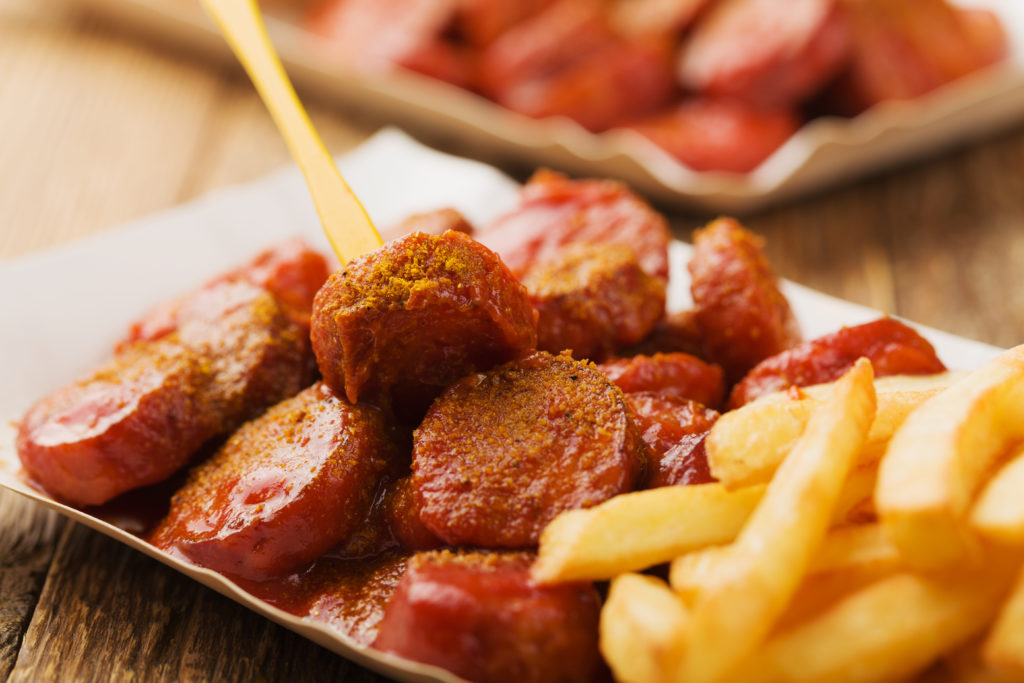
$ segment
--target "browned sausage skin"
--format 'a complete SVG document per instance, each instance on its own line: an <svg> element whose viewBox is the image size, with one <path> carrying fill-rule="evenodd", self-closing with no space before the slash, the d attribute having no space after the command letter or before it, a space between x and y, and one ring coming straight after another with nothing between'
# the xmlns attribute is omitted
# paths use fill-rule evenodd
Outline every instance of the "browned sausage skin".
<svg viewBox="0 0 1024 683"><path fill-rule="evenodd" d="M170 512L151 538L158 547L179 553L200 565L243 579L259 580L277 576L313 560L342 541L362 523L372 500L378 479L395 453L381 411L370 406L351 406L319 382L239 429L216 454L193 471L186 485L172 497Z"/></svg>
<svg viewBox="0 0 1024 683"><path fill-rule="evenodd" d="M352 402L368 401L393 408L398 415L415 420L438 393L461 376L511 359L536 345L536 315L523 288L494 253L463 234L451 230L438 237L416 232L351 262L333 274L315 298L311 340L325 383Z"/></svg>
<svg viewBox="0 0 1024 683"><path fill-rule="evenodd" d="M649 275L668 278L668 247L671 237L665 218L621 183L609 180L572 180L561 174L548 170L539 170L521 190L519 206L481 229L477 237L481 242L498 253L506 265L519 277L533 264L549 261L566 245L572 243L600 243L624 245L632 249L642 267Z"/></svg>
<svg viewBox="0 0 1024 683"><path fill-rule="evenodd" d="M704 339L704 347L708 359L722 366L728 383L734 383L759 362L799 343L801 339L799 329L788 302L779 289L778 279L762 251L762 240L745 229L732 218L719 218L694 234L694 252L688 267L692 278L691 293L694 299L697 321Z"/></svg>
<svg viewBox="0 0 1024 683"><path fill-rule="evenodd" d="M203 290L188 303L193 311L176 331L158 340L133 343L93 374L52 394L34 405L20 422L17 440L18 452L26 472L54 496L76 505L101 504L128 490L161 481L185 465L196 450L210 438L229 432L270 404L299 391L310 380L308 345L301 326L287 316L267 291L242 282L227 282Z"/></svg>
<svg viewBox="0 0 1024 683"><path fill-rule="evenodd" d="M651 392L693 400L713 408L720 406L725 390L721 368L684 353L657 353L652 356L638 355L631 358L614 359L599 365L599 369L627 394L639 392Z"/></svg>
<svg viewBox="0 0 1024 683"><path fill-rule="evenodd" d="M537 587L529 577L532 554L464 553L434 551L413 556L385 611L374 647L412 660L440 666L468 680L483 683L514 681L524 683L590 683L601 666L597 647L599 598L592 584L579 582Z"/></svg>
<svg viewBox="0 0 1024 683"><path fill-rule="evenodd" d="M528 270L522 280L538 313L538 349L556 353L569 348L575 358L601 361L620 347L639 342L650 333L664 312L666 293L666 280L646 274L629 248L617 245L580 244L567 247L551 262L540 264Z"/></svg>
<svg viewBox="0 0 1024 683"><path fill-rule="evenodd" d="M620 493L631 491L642 474L646 451L623 393L593 366L566 357L537 352L482 374L470 375L448 389L434 403L414 435L413 482L422 523L449 545L516 548L536 546L542 528L563 510L592 506Z"/></svg>

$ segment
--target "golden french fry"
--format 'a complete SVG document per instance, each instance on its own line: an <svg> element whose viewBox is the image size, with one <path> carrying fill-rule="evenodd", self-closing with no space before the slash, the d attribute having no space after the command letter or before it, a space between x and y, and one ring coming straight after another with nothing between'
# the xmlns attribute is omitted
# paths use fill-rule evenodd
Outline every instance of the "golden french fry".
<svg viewBox="0 0 1024 683"><path fill-rule="evenodd" d="M971 513L971 523L974 529L988 538L1000 543L1018 545L1024 544L1024 448L1018 448L1007 464L1003 466L982 491Z"/></svg>
<svg viewBox="0 0 1024 683"><path fill-rule="evenodd" d="M1024 575L1020 575L1013 591L1000 613L983 647L983 658L986 663L998 670L1013 674L1024 680Z"/></svg>
<svg viewBox="0 0 1024 683"><path fill-rule="evenodd" d="M675 594L661 581L652 577L634 574L624 574L611 581L609 593L601 612L600 627L600 649L618 681L625 683L655 683L671 681L670 674L677 669L689 617L686 608Z"/></svg>
<svg viewBox="0 0 1024 683"><path fill-rule="evenodd" d="M825 399L832 385L824 384L802 388L797 393L781 392L764 397L736 410L725 413L715 424L705 442L711 473L727 488L735 488L767 482L802 433L813 410ZM914 376L891 376L876 379L877 408L876 417L863 450L857 459L860 464L873 463L881 457L892 435L910 412L919 405L945 388L961 375L957 373L942 373L936 375Z"/></svg>
<svg viewBox="0 0 1024 683"><path fill-rule="evenodd" d="M595 507L562 513L545 528L541 537L537 559L532 568L533 579L541 583L586 579L600 579L666 562L687 551L733 540L762 496L764 485L728 492L719 484L697 485L659 488L617 496Z"/></svg>
<svg viewBox="0 0 1024 683"><path fill-rule="evenodd" d="M973 638L966 643L955 648L945 653L942 658L943 668L947 675L942 683L1020 683L1020 675L998 669L985 662L982 652L985 636Z"/></svg>
<svg viewBox="0 0 1024 683"><path fill-rule="evenodd" d="M998 458L1015 442L1024 437L1024 349L1022 345L1001 354L929 400L910 415L893 437L880 466L876 500L876 507L889 535L912 566L924 569L947 566L971 556L975 551L975 539L965 519L971 502Z"/></svg>
<svg viewBox="0 0 1024 683"><path fill-rule="evenodd" d="M834 384L833 392L812 415L800 440L783 462L747 524L718 566L720 575L711 588L700 593L695 600L678 679L693 683L719 680L757 648L781 614L801 582L812 556L825 535L843 484L867 436L874 417L875 399L871 364L862 358L846 375Z"/></svg>
<svg viewBox="0 0 1024 683"><path fill-rule="evenodd" d="M924 669L944 652L964 642L983 629L996 613L1013 577L1012 564L998 560L988 564L984 571L964 571L940 577L930 577L904 572L879 580L841 599L826 610L788 630L777 633L726 680L747 683L778 681L808 683L862 683L903 680Z"/></svg>
<svg viewBox="0 0 1024 683"><path fill-rule="evenodd" d="M728 492L717 483L693 486L667 487L621 495L592 508L565 512L550 523L542 534L538 556L532 570L534 579L540 583L552 583L574 580L599 580L669 561L688 551L733 541L766 489L763 485ZM852 473L845 484L835 511L834 524L861 519L865 503L871 502L876 474L874 468L863 468Z"/></svg>
<svg viewBox="0 0 1024 683"><path fill-rule="evenodd" d="M807 566L806 573L807 578L825 574L852 572L871 568L890 573L901 567L901 558L897 549L885 536L882 527L876 524L842 526L830 530ZM689 553L673 561L670 570L670 585L686 599L693 599L702 591L710 589L722 574L718 565L727 555L727 546L707 548Z"/></svg>

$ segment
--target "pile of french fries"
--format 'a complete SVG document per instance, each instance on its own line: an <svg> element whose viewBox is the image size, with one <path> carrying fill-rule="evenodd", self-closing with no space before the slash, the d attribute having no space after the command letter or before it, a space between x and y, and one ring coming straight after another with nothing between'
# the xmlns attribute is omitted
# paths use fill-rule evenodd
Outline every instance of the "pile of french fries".
<svg viewBox="0 0 1024 683"><path fill-rule="evenodd" d="M1005 352L972 373L874 379L870 363L863 359L836 383L771 395L722 416L706 441L709 463L718 483L656 489L618 496L597 507L565 513L549 524L542 537L533 578L545 583L584 579L612 581L601 617L601 649L617 680L627 683L670 681L690 683L803 681L825 682L914 680L1024 681L1024 374L1024 345ZM670 562L666 583L659 566Z"/></svg>

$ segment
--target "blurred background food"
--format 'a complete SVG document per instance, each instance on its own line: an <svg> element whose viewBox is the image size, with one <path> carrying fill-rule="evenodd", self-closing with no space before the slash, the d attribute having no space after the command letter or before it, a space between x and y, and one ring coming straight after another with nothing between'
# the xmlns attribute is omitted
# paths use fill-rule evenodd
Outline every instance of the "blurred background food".
<svg viewBox="0 0 1024 683"><path fill-rule="evenodd" d="M263 3L273 37L299 85L342 104L363 108L382 120L420 131L460 136L503 156L583 174L616 176L659 198L714 211L743 212L803 194L1004 126L1024 115L1024 71L1012 47L1024 30L1024 18L1012 0L970 0L970 6L935 0L542 0L511 3L494 0L273 0ZM219 37L195 3L182 0L66 0L150 35L229 58Z"/></svg>

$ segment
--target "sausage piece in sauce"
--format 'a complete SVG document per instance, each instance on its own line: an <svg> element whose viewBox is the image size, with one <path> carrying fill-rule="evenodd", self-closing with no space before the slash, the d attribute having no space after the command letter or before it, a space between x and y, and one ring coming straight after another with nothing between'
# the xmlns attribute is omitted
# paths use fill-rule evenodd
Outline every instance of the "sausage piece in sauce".
<svg viewBox="0 0 1024 683"><path fill-rule="evenodd" d="M416 232L352 261L330 277L315 299L311 334L314 351L326 384L352 402L367 401L392 408L406 419L417 419L437 394L463 375L510 360L536 345L536 316L525 290L494 253L460 232L449 231L438 237Z"/></svg>
<svg viewBox="0 0 1024 683"><path fill-rule="evenodd" d="M706 483L714 481L707 460L704 444L707 435L718 417L718 413L694 401L654 392L627 393L627 399L637 415L637 420L648 448L649 464L645 488Z"/></svg>
<svg viewBox="0 0 1024 683"><path fill-rule="evenodd" d="M239 429L213 457L194 469L186 485L172 497L170 512L151 537L156 546L185 556L199 565L245 579L259 580L280 575L318 557L350 535L361 524L369 508L379 476L385 470L392 448L382 413L374 407L350 405L319 382Z"/></svg>
<svg viewBox="0 0 1024 683"><path fill-rule="evenodd" d="M799 387L834 381L850 369L858 358L865 357L871 361L876 376L903 374L932 374L946 371L945 366L937 356L933 346L912 328L892 318L884 318L865 324L843 328L836 332L811 340L760 363L733 389L729 401L729 408L737 408L761 396L795 386Z"/></svg>
<svg viewBox="0 0 1024 683"><path fill-rule="evenodd" d="M569 348L578 359L602 360L618 348L638 342L648 335L665 311L666 283L662 278L651 276L644 272L630 249L617 245L580 244L567 247L551 262L540 264L528 270L522 280L538 313L538 349L556 353Z"/></svg>
<svg viewBox="0 0 1024 683"><path fill-rule="evenodd" d="M92 374L37 402L21 420L17 440L18 454L27 473L52 495L75 505L99 505L129 490L164 480L187 463L191 456L210 438L227 433L269 405L297 392L310 381L310 355L303 328L286 315L268 291L243 282L226 282L200 291L187 303L192 311L176 331L155 341L132 343Z"/></svg>
<svg viewBox="0 0 1024 683"><path fill-rule="evenodd" d="M692 278L691 291L695 305L697 320L704 338L705 351L709 360L722 366L728 383L736 382L759 362L797 344L801 339L797 324L788 302L780 290L777 277L763 254L761 239L746 230L734 219L720 218L694 233L694 252L688 267Z"/></svg>
<svg viewBox="0 0 1024 683"><path fill-rule="evenodd" d="M706 363L698 358L684 353L657 353L651 356L640 355L629 358L618 358L601 364L597 367L627 394L639 392L654 392L683 399L689 399L711 407L717 407L721 404L725 391L722 370L716 365Z"/></svg>
<svg viewBox="0 0 1024 683"><path fill-rule="evenodd" d="M579 582L538 587L530 578L529 569L534 556L523 553L508 554L460 553L434 551L413 556L385 611L374 647L412 660L439 666L476 683L515 681L523 683L591 683L600 669L598 642L599 598L592 584Z"/></svg>
<svg viewBox="0 0 1024 683"><path fill-rule="evenodd" d="M593 506L613 496L632 490L644 471L645 447L622 392L592 365L541 351L484 373L467 376L443 393L434 403L413 436L413 483L423 524L448 544L500 548L522 548L536 546L542 528L563 510Z"/></svg>

